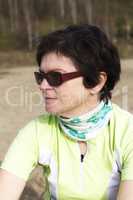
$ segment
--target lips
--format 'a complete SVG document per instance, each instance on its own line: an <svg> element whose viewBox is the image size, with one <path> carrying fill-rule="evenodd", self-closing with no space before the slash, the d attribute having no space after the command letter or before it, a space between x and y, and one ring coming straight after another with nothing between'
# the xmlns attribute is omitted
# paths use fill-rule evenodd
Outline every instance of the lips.
<svg viewBox="0 0 133 200"><path fill-rule="evenodd" d="M47 94L42 94L43 96L44 101L50 101L58 99L53 95L49 96L51 95L47 96Z"/></svg>
<svg viewBox="0 0 133 200"><path fill-rule="evenodd" d="M57 99L55 98L49 97L45 97L45 99Z"/></svg>
<svg viewBox="0 0 133 200"><path fill-rule="evenodd" d="M42 94L44 99L55 99L57 98L53 96L55 95L49 96L45 95L47 94Z"/></svg>
<svg viewBox="0 0 133 200"><path fill-rule="evenodd" d="M52 102L56 100L57 98L45 97L45 102Z"/></svg>

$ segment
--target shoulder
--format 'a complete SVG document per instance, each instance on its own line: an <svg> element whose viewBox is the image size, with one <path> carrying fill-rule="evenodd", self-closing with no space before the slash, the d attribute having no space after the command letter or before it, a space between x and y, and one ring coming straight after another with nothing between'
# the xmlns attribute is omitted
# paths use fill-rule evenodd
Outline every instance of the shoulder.
<svg viewBox="0 0 133 200"><path fill-rule="evenodd" d="M21 130L25 136L26 133L28 135L25 137L32 137L36 138L36 139L39 143L40 144L55 138L57 136L56 131L57 129L58 131L58 117L54 115L47 113L44 114L39 116L38 116L26 124Z"/></svg>
<svg viewBox="0 0 133 200"><path fill-rule="evenodd" d="M57 116L50 114L46 113L46 114L41 115L36 118L35 118L33 123L35 124L36 131L43 132L44 134L44 129L46 133L48 130L48 132L52 129L56 129L56 128L58 125L58 120Z"/></svg>
<svg viewBox="0 0 133 200"><path fill-rule="evenodd" d="M40 141L42 140L40 139L47 140L50 136L51 130L58 125L57 121L57 117L49 114L45 114L38 116L30 121L23 127L20 129L17 135L15 140L28 141L34 140L35 142Z"/></svg>
<svg viewBox="0 0 133 200"><path fill-rule="evenodd" d="M57 117L54 115L47 113L44 114L39 116L34 119L34 121L40 125L52 125L56 123L57 121Z"/></svg>
<svg viewBox="0 0 133 200"><path fill-rule="evenodd" d="M133 115L129 112L119 107L118 105L114 104L113 105L113 115L111 119L111 128L112 132L114 132L116 138L118 143L121 145L119 146L123 146L125 144L129 144L127 143L131 142L133 146Z"/></svg>
<svg viewBox="0 0 133 200"><path fill-rule="evenodd" d="M118 122L119 122L119 126L124 125L129 125L133 127L133 123L132 125L133 119L133 114L123 109L117 105L113 103L112 105L113 107L113 116L115 121Z"/></svg>
<svg viewBox="0 0 133 200"><path fill-rule="evenodd" d="M127 111L126 111L122 109L118 106L117 105L113 105L114 122L115 126L114 127L116 147L117 149L117 153L118 161L120 158L121 163L120 167L121 171L121 180L133 180L133 141L133 115Z"/></svg>
<svg viewBox="0 0 133 200"><path fill-rule="evenodd" d="M26 131L28 130L29 131L37 130L36 131L39 129L41 130L41 128L44 129L44 128L46 129L51 127L52 126L56 125L57 123L57 117L53 115L49 114L45 113L47 114L45 114L38 116L27 123L21 130Z"/></svg>

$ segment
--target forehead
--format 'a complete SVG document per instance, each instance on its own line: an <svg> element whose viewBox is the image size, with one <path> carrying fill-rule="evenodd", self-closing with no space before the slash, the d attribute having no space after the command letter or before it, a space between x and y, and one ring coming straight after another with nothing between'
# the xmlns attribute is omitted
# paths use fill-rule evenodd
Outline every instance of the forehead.
<svg viewBox="0 0 133 200"><path fill-rule="evenodd" d="M57 54L53 52L51 53L49 53L44 56L43 57L41 63L41 70L43 70L45 72L52 71L50 70L55 71L53 70L58 71L64 71L66 72L77 71L75 70L76 68L74 64L70 58L65 56L61 54Z"/></svg>

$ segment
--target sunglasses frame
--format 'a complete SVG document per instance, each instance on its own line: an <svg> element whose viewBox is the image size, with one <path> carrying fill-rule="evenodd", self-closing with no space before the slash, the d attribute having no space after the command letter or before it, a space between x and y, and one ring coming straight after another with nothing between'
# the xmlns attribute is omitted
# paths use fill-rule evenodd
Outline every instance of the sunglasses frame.
<svg viewBox="0 0 133 200"><path fill-rule="evenodd" d="M46 79L50 86L58 87L59 86L65 82L72 79L82 76L81 72L78 71L66 73L63 73L55 71L51 71L47 73L43 72L44 71L39 70L39 72L34 72L36 82L40 85L42 83L43 79ZM57 82L53 83L55 82L52 82L52 78L51 80L49 79L53 76L50 77L50 75L54 74L52 75L57 75L59 76L59 80L58 78ZM40 75L40 79L39 81L39 77Z"/></svg>

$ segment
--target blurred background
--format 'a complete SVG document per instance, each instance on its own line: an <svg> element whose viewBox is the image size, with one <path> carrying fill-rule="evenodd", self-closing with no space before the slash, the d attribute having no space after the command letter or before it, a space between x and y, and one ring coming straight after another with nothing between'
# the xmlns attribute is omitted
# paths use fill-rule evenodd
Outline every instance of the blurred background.
<svg viewBox="0 0 133 200"><path fill-rule="evenodd" d="M122 77L113 94L113 101L128 111L133 112L133 107L132 103L133 95L132 77L133 69L133 59L132 61L133 53L133 0L99 0L37 0L0 0L0 160L3 160L5 154L10 144L20 128L24 126L28 121L45 112L40 93L35 83L33 73L37 67L36 65L35 54L38 37L56 29L64 27L71 24L76 24L87 23L97 25L101 27L106 32L108 36L118 48L121 57L122 69ZM37 168L33 173L22 195L21 200L27 200L42 199L43 187L42 173L43 173L41 168Z"/></svg>
<svg viewBox="0 0 133 200"><path fill-rule="evenodd" d="M15 0L0 0L0 50L10 50L33 51L35 46L34 39L38 37L41 34L45 34L48 32L64 26L65 25L81 23L86 23L95 24L103 28L111 39L122 47L127 47L127 52L124 48L121 52L121 56L131 56L132 52L131 47L133 40L133 19L132 21L133 13L133 0L111 0L113 1L105 0L47 0L23 0L19 1Z"/></svg>

